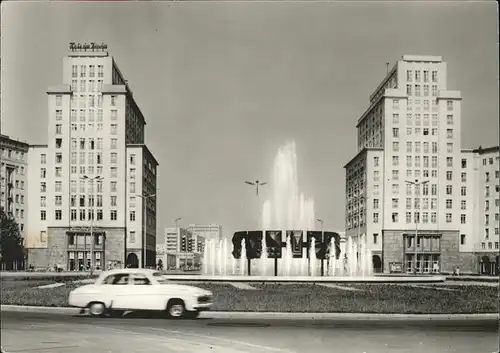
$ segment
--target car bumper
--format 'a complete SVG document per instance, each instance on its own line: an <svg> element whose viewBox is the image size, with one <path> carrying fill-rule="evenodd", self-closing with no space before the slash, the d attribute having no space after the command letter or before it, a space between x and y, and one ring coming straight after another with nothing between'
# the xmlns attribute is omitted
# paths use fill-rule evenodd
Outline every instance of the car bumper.
<svg viewBox="0 0 500 353"><path fill-rule="evenodd" d="M207 311L211 310L213 303L199 303L192 306L192 309L198 311Z"/></svg>

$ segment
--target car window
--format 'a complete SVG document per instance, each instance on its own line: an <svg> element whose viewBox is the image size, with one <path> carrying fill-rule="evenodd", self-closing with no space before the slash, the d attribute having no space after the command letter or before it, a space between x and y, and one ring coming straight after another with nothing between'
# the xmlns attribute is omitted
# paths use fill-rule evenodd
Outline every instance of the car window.
<svg viewBox="0 0 500 353"><path fill-rule="evenodd" d="M136 274L132 276L132 284L135 285L150 285L151 283L149 279L145 276L140 274Z"/></svg>
<svg viewBox="0 0 500 353"><path fill-rule="evenodd" d="M160 284L164 284L168 283L168 279L166 278L165 277L162 273L158 272L154 272L153 275L154 280L155 280Z"/></svg>
<svg viewBox="0 0 500 353"><path fill-rule="evenodd" d="M102 283L108 285L126 285L128 284L129 274L114 274L116 275L111 275L106 278Z"/></svg>

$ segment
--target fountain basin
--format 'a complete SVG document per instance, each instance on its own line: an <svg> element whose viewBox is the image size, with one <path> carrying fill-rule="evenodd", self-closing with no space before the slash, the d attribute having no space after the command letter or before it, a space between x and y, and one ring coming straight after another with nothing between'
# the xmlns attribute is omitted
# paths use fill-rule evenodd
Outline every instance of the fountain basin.
<svg viewBox="0 0 500 353"><path fill-rule="evenodd" d="M385 276L381 275L367 277L359 276L344 276L340 277L324 276L264 276L224 276L218 275L214 276L200 275L165 275L166 278L173 281L200 282L217 282L221 283L228 282L271 282L294 283L377 283L381 284L398 283L442 283L446 281L446 276Z"/></svg>

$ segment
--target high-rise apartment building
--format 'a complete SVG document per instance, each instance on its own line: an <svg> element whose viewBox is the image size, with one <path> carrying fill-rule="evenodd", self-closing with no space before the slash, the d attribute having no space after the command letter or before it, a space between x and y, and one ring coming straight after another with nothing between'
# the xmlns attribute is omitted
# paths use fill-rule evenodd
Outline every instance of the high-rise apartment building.
<svg viewBox="0 0 500 353"><path fill-rule="evenodd" d="M197 252L203 253L206 241L214 240L219 241L222 237L222 226L215 224L191 224L187 227L193 234L197 240L195 248Z"/></svg>
<svg viewBox="0 0 500 353"><path fill-rule="evenodd" d="M0 206L8 214L14 217L19 226L20 233L23 238L25 237L25 226L28 218L26 212L28 200L27 195L27 178L28 172L27 167L29 146L27 143L12 139L8 136L4 135L0 135Z"/></svg>
<svg viewBox="0 0 500 353"><path fill-rule="evenodd" d="M440 57L405 55L393 67L371 96L369 107L358 120L358 153L346 166L346 236L356 237L361 234L366 235L367 246L373 251L373 264L375 271L389 272L393 264L405 271L430 272L451 272L458 266L464 271L474 271L479 268L478 258L474 251L483 238L475 225L479 221L477 212L474 208L484 196L477 196L487 191L475 179L477 161L481 152L461 152L461 93L447 89L447 65ZM491 181L496 176L492 166L490 173ZM490 196L490 202L494 202L494 196Z"/></svg>
<svg viewBox="0 0 500 353"><path fill-rule="evenodd" d="M156 197L150 196L156 193L158 163L144 143L145 119L113 57L109 56L106 45L70 43L70 51L63 61L63 71L62 84L48 88L48 117L47 146L31 146L29 153L29 196L27 246L29 250L29 263L37 267L58 264L69 270L88 268L104 268L111 264L138 266L155 266L156 220Z"/></svg>

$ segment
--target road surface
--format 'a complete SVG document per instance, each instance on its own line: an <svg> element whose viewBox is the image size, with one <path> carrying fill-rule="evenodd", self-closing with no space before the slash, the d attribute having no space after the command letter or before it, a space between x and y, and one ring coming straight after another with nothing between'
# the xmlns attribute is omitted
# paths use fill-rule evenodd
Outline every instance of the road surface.
<svg viewBox="0 0 500 353"><path fill-rule="evenodd" d="M157 318L134 316L101 319L75 315L20 312L5 312L1 312L1 343L6 352L71 353L136 353L171 353L175 352L196 353L313 353L446 353L491 353L498 350L498 328L495 322L483 320L453 322L410 321L406 324L400 320L392 321L355 320L345 321L341 319L317 320L255 319L250 318L228 319L169 320Z"/></svg>

